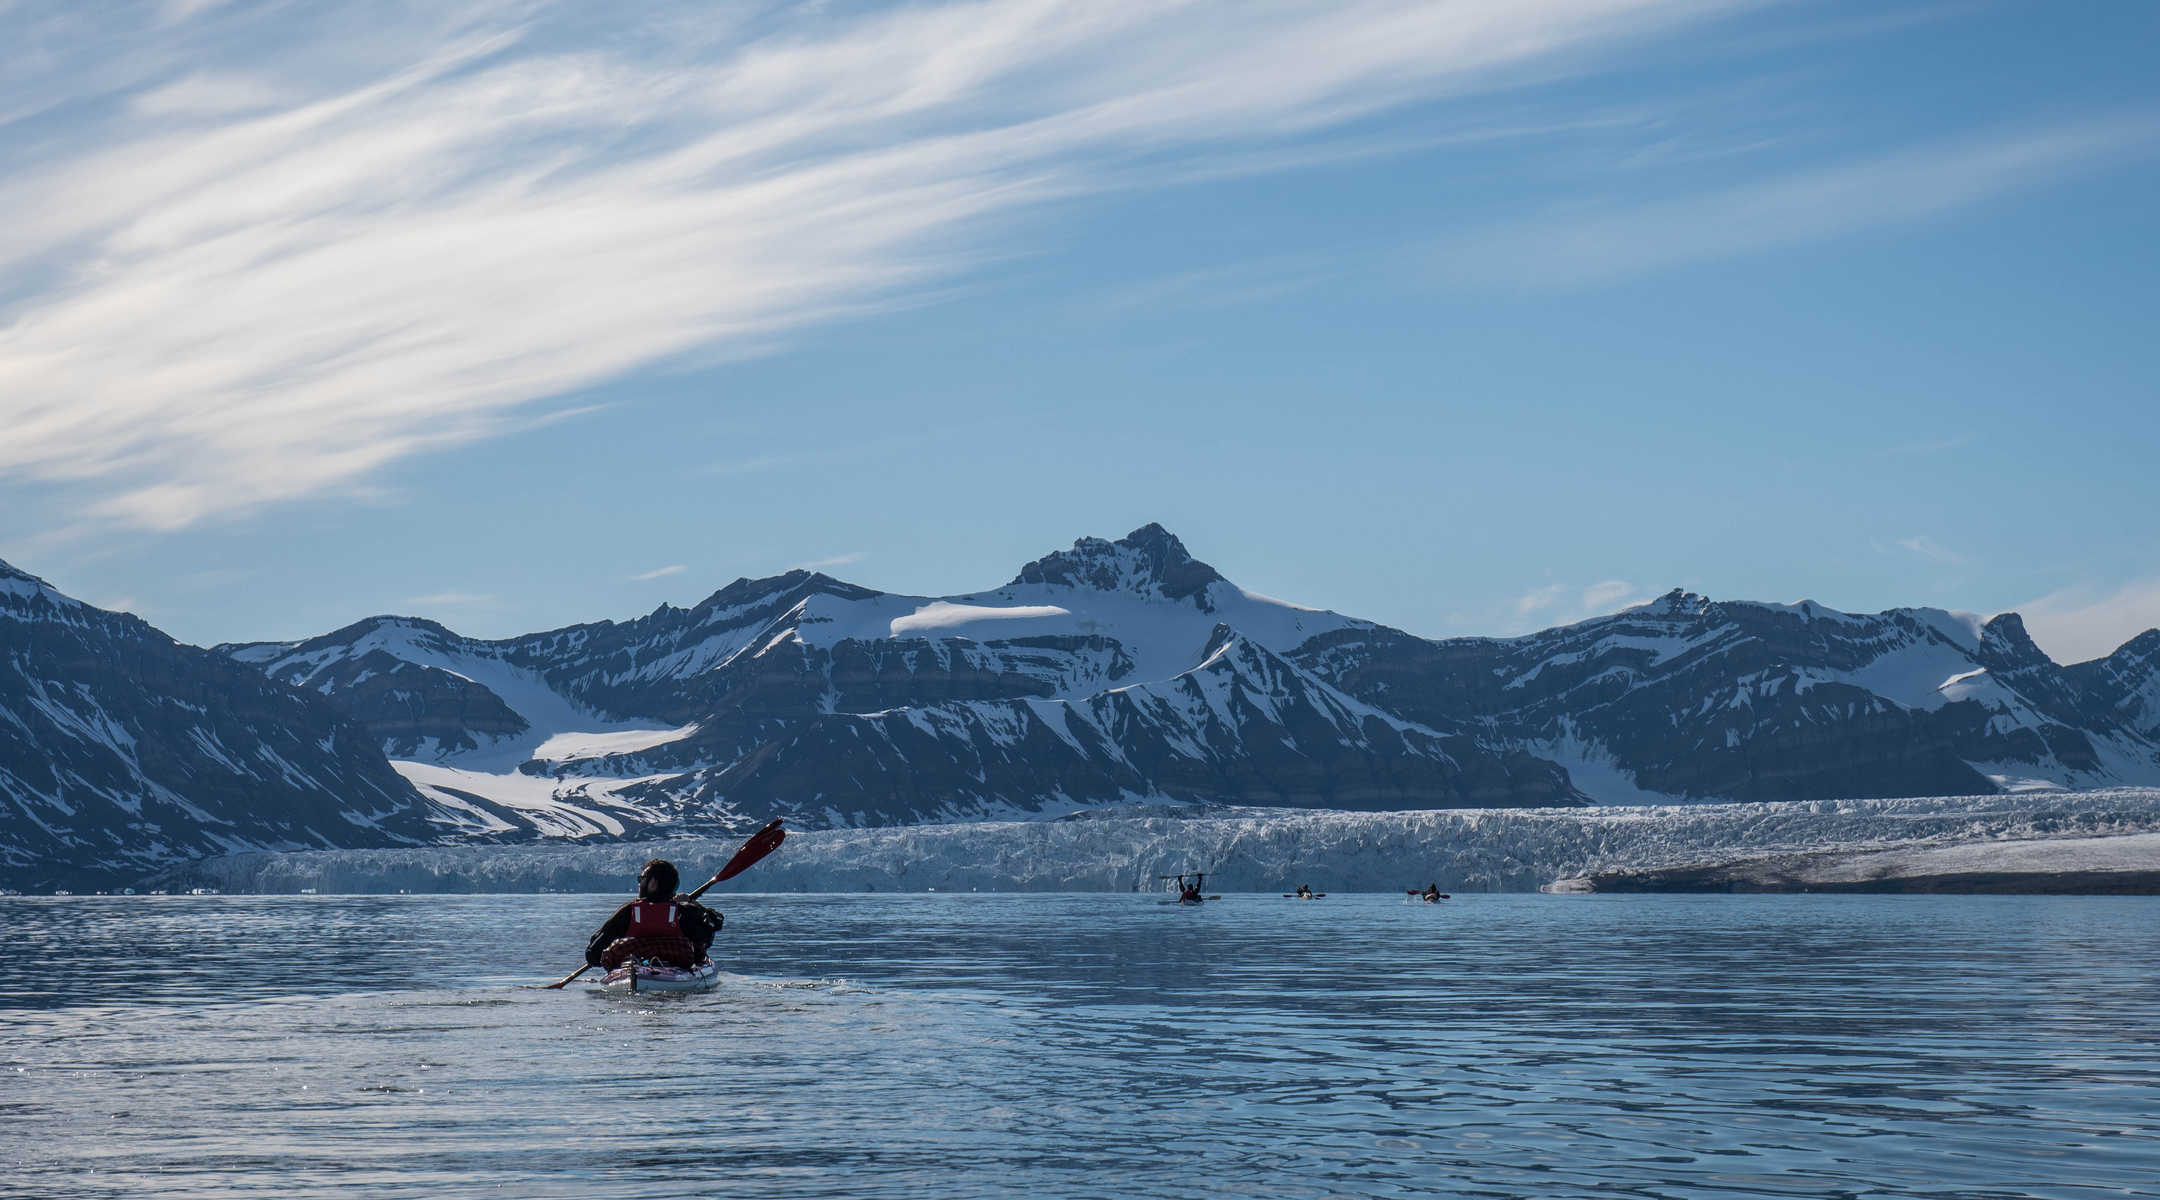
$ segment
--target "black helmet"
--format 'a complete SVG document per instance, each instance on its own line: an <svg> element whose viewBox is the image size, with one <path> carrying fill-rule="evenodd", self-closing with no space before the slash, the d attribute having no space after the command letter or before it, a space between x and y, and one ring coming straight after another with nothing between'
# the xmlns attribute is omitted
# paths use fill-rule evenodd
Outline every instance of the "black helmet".
<svg viewBox="0 0 2160 1200"><path fill-rule="evenodd" d="M639 892L641 896L653 898L673 898L679 885L679 873L672 863L664 859L654 858L643 865L639 875Z"/></svg>

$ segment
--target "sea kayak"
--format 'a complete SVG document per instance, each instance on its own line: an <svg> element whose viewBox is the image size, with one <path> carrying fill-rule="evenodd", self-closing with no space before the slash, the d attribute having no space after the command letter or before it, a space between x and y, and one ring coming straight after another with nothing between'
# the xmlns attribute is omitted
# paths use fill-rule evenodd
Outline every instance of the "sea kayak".
<svg viewBox="0 0 2160 1200"><path fill-rule="evenodd" d="M608 973L597 985L600 991L612 993L673 993L710 991L718 985L721 975L716 964L708 960L689 969L667 965L638 963L618 968Z"/></svg>

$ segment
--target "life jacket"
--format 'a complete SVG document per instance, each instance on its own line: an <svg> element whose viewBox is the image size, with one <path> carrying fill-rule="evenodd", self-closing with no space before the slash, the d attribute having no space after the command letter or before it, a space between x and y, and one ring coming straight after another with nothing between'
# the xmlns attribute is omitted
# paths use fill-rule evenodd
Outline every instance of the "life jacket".
<svg viewBox="0 0 2160 1200"><path fill-rule="evenodd" d="M679 907L671 902L649 902L639 901L632 904L631 922L625 936L634 937L682 937L683 933L679 920Z"/></svg>

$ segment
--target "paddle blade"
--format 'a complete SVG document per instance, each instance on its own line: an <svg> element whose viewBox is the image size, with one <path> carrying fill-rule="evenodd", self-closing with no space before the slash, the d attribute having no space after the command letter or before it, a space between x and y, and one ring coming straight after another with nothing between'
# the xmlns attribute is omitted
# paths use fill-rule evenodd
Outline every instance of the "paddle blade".
<svg viewBox="0 0 2160 1200"><path fill-rule="evenodd" d="M775 819L751 837L714 878L714 882L725 881L740 873L778 848L787 836L782 828L783 819Z"/></svg>

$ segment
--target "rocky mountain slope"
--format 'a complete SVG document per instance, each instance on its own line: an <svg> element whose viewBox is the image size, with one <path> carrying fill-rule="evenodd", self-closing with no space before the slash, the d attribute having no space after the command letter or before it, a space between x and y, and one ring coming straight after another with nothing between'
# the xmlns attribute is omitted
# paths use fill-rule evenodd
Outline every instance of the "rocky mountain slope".
<svg viewBox="0 0 2160 1200"><path fill-rule="evenodd" d="M284 687L222 655L178 644L135 617L93 609L0 562L0 883L13 887L83 886L133 876L160 863L247 848L305 849L413 844L438 836L433 806L388 765L376 737L349 718L335 702Z"/></svg>

